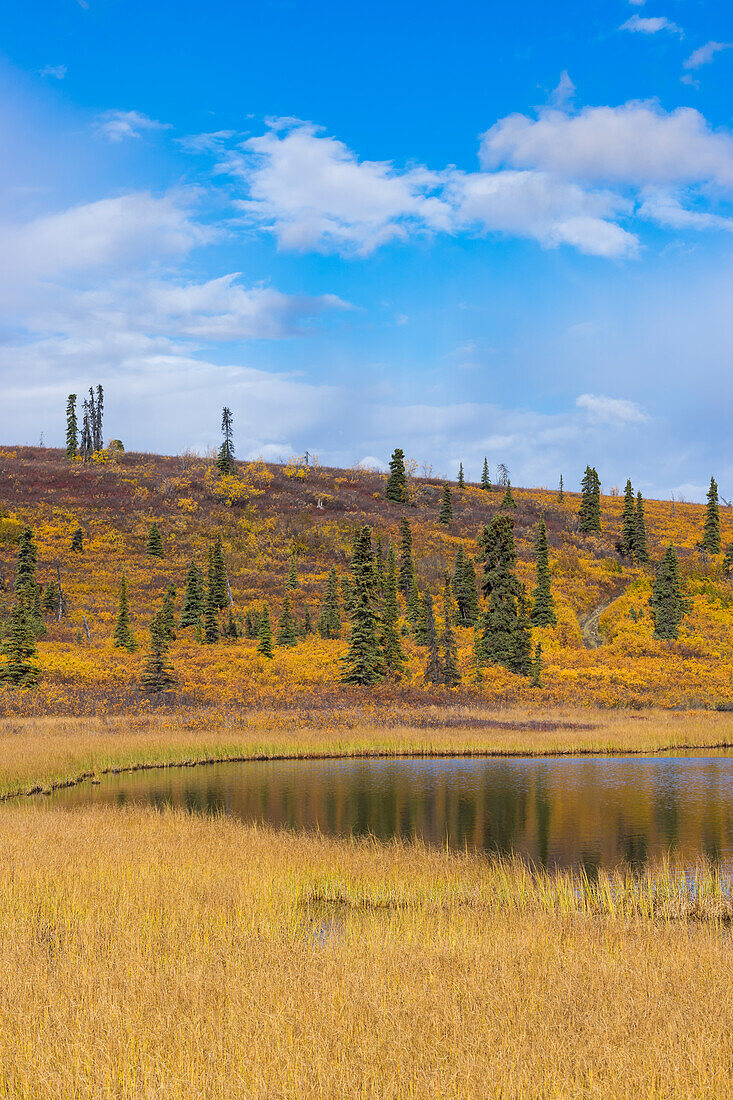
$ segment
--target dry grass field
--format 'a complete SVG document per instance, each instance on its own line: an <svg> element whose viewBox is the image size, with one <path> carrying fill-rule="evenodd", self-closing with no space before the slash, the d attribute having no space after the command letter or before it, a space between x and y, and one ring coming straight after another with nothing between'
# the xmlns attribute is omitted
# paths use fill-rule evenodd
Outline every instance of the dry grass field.
<svg viewBox="0 0 733 1100"><path fill-rule="evenodd" d="M195 1100L257 1098L534 1098L729 1097L733 1066L733 977L730 965L730 898L725 884L708 875L694 905L680 878L668 872L654 891L650 878L588 881L567 875L532 875L522 866L414 846L338 841L247 827L235 821L142 809L57 812L7 805L0 810L3 889L0 893L0 1094L15 1097Z"/></svg>

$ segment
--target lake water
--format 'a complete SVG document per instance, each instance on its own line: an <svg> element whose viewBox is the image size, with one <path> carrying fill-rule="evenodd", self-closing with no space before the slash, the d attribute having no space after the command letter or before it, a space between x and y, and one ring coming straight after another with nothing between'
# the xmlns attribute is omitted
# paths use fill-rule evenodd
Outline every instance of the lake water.
<svg viewBox="0 0 733 1100"><path fill-rule="evenodd" d="M418 837L432 844L522 855L543 866L584 866L590 871L627 864L637 868L671 853L690 865L702 857L733 871L733 753L610 757L365 759L252 762L145 771L104 777L98 786L88 782L44 798L44 804L68 808L88 803L174 805L194 812L231 814L245 821L345 836L372 834L381 839Z"/></svg>

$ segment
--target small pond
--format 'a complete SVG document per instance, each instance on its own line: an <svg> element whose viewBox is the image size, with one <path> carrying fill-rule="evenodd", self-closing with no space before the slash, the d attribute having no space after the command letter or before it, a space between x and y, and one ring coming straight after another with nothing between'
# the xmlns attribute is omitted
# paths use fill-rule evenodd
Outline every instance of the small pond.
<svg viewBox="0 0 733 1100"><path fill-rule="evenodd" d="M372 834L381 839L418 837L432 844L520 854L542 866L609 868L625 864L638 868L669 853L691 865L702 857L733 871L733 753L696 750L694 755L516 758L426 758L263 761L144 771L106 776L97 786L87 782L44 798L44 804L68 808L90 803L172 805L196 812L231 814L242 820L342 836Z"/></svg>

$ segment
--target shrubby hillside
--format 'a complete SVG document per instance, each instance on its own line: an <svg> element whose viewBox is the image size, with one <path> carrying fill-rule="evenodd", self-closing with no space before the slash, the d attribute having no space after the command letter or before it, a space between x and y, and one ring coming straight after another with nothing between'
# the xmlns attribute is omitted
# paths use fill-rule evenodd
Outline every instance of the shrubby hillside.
<svg viewBox="0 0 733 1100"><path fill-rule="evenodd" d="M38 687L21 690L5 682L0 687L0 709L6 713L115 713L154 706L266 706L332 708L354 700L424 702L475 698L487 703L718 706L733 700L733 593L724 552L733 537L733 512L721 507L722 552L714 555L699 550L705 519L705 507L668 501L644 501L649 562L641 563L621 553L623 493L600 496L601 533L583 534L579 527L579 493L512 488L516 509L510 510L517 551L516 574L531 599L536 583L536 530L542 515L546 522L556 625L532 628L532 653L541 642L541 671L534 681L491 662L477 662L475 628L453 625L460 683L452 689L426 679L427 653L407 618L407 602L400 593L398 629L405 659L402 671L368 687L341 683L350 627L345 605L356 536L367 524L386 564L390 541L399 559L401 519L410 523L417 590L432 593L437 631L442 629L444 581L454 574L458 551L475 566L480 592L484 553L478 537L502 506L505 489L449 484L453 518L439 522L446 484L434 478L408 477L408 502L387 500L385 475L359 469L346 470L291 464L237 463L234 474L221 476L212 461L189 455L172 457L104 451L91 462L69 461L61 450L17 447L0 451L0 612L7 632L13 609L19 537L30 526L37 551L36 578L41 587L43 627L37 641ZM220 537L232 604L216 612L217 641L206 643L204 626L179 626L187 573L196 561L206 581L208 552ZM670 543L676 548L685 612L676 638L656 638L649 603L654 572ZM174 691L151 697L140 686L150 644L150 625L173 585L175 637L166 656L177 681ZM341 628L336 638L321 637L317 626L331 568L338 574ZM134 650L114 646L122 573L126 578ZM272 660L262 654L257 623L266 603L274 637ZM286 594L292 611L295 645L276 644ZM148 554L151 523L161 531L162 557ZM64 612L59 618L52 593L60 580Z"/></svg>

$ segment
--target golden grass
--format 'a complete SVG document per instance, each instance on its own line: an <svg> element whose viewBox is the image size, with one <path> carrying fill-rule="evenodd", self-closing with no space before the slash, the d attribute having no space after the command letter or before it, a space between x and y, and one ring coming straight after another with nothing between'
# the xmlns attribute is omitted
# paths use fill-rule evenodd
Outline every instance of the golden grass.
<svg viewBox="0 0 733 1100"><path fill-rule="evenodd" d="M359 711L309 715L256 713L240 715L213 711L192 712L185 717L168 714L153 717L41 718L0 720L0 796L53 787L116 769L255 758L369 755L510 754L539 754L655 751L670 748L733 746L733 713L703 711L635 713L586 709L508 709L452 708L449 714L438 706L399 712Z"/></svg>
<svg viewBox="0 0 733 1100"><path fill-rule="evenodd" d="M349 1098L728 1097L733 1069L733 994L725 885L708 875L698 910L687 911L679 879L663 878L663 900L652 913L642 899L654 897L651 881L601 879L595 886L573 876L530 875L523 866L409 845L335 841L244 826L231 818L198 818L171 811L88 809L66 813L7 805L0 810L3 888L0 892L0 1094L32 1099L97 1098L189 1100L259 1098Z"/></svg>

